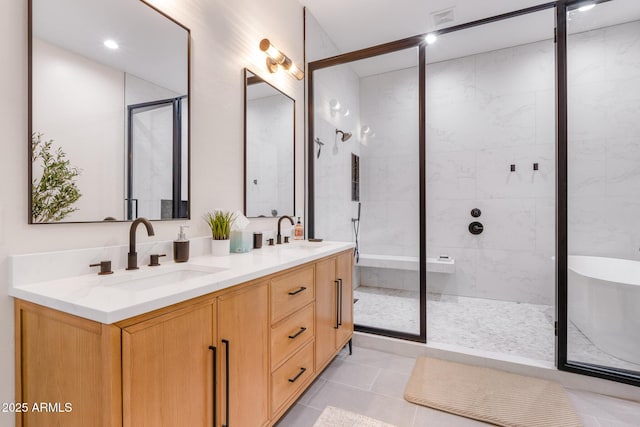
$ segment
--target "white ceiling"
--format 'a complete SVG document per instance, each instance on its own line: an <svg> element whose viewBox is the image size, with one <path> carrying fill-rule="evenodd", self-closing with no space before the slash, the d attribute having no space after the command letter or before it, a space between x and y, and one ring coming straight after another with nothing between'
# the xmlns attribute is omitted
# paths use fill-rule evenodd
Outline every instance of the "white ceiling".
<svg viewBox="0 0 640 427"><path fill-rule="evenodd" d="M341 52L347 52L440 29L442 27L436 27L432 19L431 13L454 7L455 22L445 24L445 28L548 2L547 0L299 0L314 16Z"/></svg>
<svg viewBox="0 0 640 427"><path fill-rule="evenodd" d="M437 30L548 2L539 0L376 0L351 0L347 1L331 0L300 0L308 9L342 53ZM427 47L427 62L431 63L534 42L552 39L555 25L555 9L546 10L443 35L433 44ZM572 11L569 16L568 29L570 34L640 19L640 0L616 0L600 4L589 12ZM348 64L361 77L416 66L418 62L417 49L413 48L400 52L374 57ZM436 26L430 13L453 8L455 20L440 27Z"/></svg>
<svg viewBox="0 0 640 427"><path fill-rule="evenodd" d="M140 1L134 0L33 0L33 32L34 36L108 66L137 76L180 94L187 94L187 31ZM111 50L104 47L103 42L107 39L112 39L119 43L120 49Z"/></svg>

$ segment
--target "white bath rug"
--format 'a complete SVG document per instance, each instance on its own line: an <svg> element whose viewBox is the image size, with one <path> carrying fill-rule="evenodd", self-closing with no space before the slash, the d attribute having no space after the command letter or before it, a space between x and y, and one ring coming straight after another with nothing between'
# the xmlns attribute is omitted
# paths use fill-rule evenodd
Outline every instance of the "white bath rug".
<svg viewBox="0 0 640 427"><path fill-rule="evenodd" d="M390 424L382 422L378 420L338 408L330 406L327 406L322 413L314 425L314 427L396 427Z"/></svg>

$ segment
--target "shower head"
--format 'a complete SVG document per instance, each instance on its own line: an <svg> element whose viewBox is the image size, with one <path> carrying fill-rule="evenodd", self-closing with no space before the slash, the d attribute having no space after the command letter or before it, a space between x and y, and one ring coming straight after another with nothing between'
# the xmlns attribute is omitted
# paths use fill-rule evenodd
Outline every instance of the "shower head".
<svg viewBox="0 0 640 427"><path fill-rule="evenodd" d="M343 131L338 129L336 129L336 134L342 134L341 139L342 142L346 142L352 135L352 133Z"/></svg>

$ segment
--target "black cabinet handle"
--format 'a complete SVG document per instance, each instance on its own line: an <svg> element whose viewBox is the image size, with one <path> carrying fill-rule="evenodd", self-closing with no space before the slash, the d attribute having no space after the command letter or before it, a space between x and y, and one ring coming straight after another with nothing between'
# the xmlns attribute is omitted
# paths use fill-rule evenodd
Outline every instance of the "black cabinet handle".
<svg viewBox="0 0 640 427"><path fill-rule="evenodd" d="M338 325L341 326L342 324L343 312L342 314L343 296L343 292L342 279L338 279L339 285L339 292L338 290L339 300L338 307L339 307L338 312L339 314L338 319Z"/></svg>
<svg viewBox="0 0 640 427"><path fill-rule="evenodd" d="M307 288L303 286L301 286L298 290L291 292L290 292L287 294L292 296L297 294L306 290Z"/></svg>
<svg viewBox="0 0 640 427"><path fill-rule="evenodd" d="M217 395L216 391L217 377L217 347L210 345L209 349L213 351L213 427L217 427Z"/></svg>
<svg viewBox="0 0 640 427"><path fill-rule="evenodd" d="M339 319L340 313L340 306L339 302L340 298L340 287L339 280L335 280L334 282L336 285L336 322L335 329L339 329L340 323Z"/></svg>
<svg viewBox="0 0 640 427"><path fill-rule="evenodd" d="M299 369L301 370L300 371L294 378L288 379L289 382L294 383L306 370L307 369L303 367Z"/></svg>
<svg viewBox="0 0 640 427"><path fill-rule="evenodd" d="M294 339L298 337L301 334L307 330L307 328L305 327L300 327L300 330L296 333L293 335L289 335L288 338L290 339Z"/></svg>
<svg viewBox="0 0 640 427"><path fill-rule="evenodd" d="M226 419L225 417L226 424L223 424L222 427L229 427L229 381L230 383L229 376L229 341L224 339L220 340L225 346L225 376L226 380L225 391L225 405Z"/></svg>

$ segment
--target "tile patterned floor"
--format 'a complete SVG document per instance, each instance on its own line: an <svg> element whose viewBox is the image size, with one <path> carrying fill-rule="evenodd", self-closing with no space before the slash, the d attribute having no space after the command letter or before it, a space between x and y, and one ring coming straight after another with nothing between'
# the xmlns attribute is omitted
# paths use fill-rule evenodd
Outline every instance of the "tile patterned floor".
<svg viewBox="0 0 640 427"><path fill-rule="evenodd" d="M276 426L281 427L311 427L326 406L334 406L402 427L421 427L425 426L448 427L461 427L486 426L487 424L409 403L403 399L404 390L414 364L414 359L354 346L353 356L349 356L347 351L343 350ZM582 419L585 427L637 427L640 419L640 402L633 402L582 391L566 390L576 411Z"/></svg>
<svg viewBox="0 0 640 427"><path fill-rule="evenodd" d="M554 310L552 306L435 294L427 294L427 338L429 342L451 345L507 355L525 357L553 365L555 356L555 340L553 328ZM417 292L361 286L354 290L354 297L359 300L354 306L354 317L357 324L372 326L419 334L418 317L419 305ZM592 363L640 372L640 366L616 358L595 347L580 331L570 324L568 352L569 360Z"/></svg>
<svg viewBox="0 0 640 427"><path fill-rule="evenodd" d="M459 346L496 353L518 356L553 363L555 340L553 326L553 310L551 306L434 294L427 294L427 338L429 342ZM357 324L380 327L419 334L418 320L419 306L417 292L403 291L361 286L354 291L354 297L359 299L354 306L354 317Z"/></svg>

